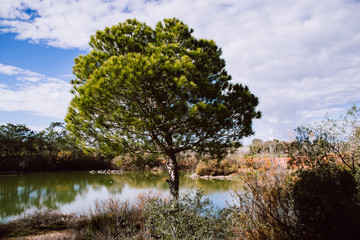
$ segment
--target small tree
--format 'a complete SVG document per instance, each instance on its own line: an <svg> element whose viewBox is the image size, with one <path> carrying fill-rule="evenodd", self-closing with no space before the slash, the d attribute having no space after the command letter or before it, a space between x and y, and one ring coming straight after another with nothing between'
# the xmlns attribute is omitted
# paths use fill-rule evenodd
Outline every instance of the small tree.
<svg viewBox="0 0 360 240"><path fill-rule="evenodd" d="M360 166L360 109L354 106L349 109L345 115L336 119L326 116L324 120L307 127L303 126L296 129L297 134L296 139L291 145L290 150L293 160L305 160L307 165L316 167L324 163L339 161L347 167L352 173L356 173Z"/></svg>
<svg viewBox="0 0 360 240"><path fill-rule="evenodd" d="M167 157L167 165L170 177L168 181L172 197L177 198L179 189L179 180L177 158L179 153L190 150L201 153L206 153L219 157L223 156L229 149L240 146L241 139L252 134L252 119L260 117L260 112L255 110L259 100L245 86L230 83L231 78L224 69L226 63L221 57L221 51L212 40L197 39L192 36L193 30L177 19L166 19L152 28L134 19L97 32L90 40L91 51L86 55L75 58L74 72L76 79L72 81L74 98L71 102L66 118L67 128L87 147L94 147L107 152L111 151L117 154L126 154L161 153Z"/></svg>

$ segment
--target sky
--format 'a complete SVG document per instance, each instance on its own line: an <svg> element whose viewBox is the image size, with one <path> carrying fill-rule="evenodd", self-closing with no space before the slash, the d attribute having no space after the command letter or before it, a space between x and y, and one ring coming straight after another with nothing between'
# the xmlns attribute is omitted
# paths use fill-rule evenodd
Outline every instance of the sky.
<svg viewBox="0 0 360 240"><path fill-rule="evenodd" d="M176 17L193 29L195 38L213 39L222 49L227 71L232 77L232 82L247 85L260 101L258 108L262 113L262 118L253 122L255 135L244 140L245 145L254 138L267 139L291 140L294 136L293 129L323 119L326 113L335 116L343 114L353 105L360 106L360 0L329 0L325 1L301 0L121 0L0 0L0 124L12 123L17 124L25 124L35 130L45 129L53 121L63 121L72 97L70 93L74 58L90 51L88 43L92 34L104 28L134 18L151 26L164 19Z"/></svg>

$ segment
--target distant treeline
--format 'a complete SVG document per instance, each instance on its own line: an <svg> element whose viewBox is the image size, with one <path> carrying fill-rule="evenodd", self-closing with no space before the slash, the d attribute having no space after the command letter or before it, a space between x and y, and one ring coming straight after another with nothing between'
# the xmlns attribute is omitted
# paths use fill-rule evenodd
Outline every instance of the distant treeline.
<svg viewBox="0 0 360 240"><path fill-rule="evenodd" d="M0 171L53 171L76 170L103 169L108 167L109 161L96 154L90 153L86 153L76 145L76 141L65 129L62 122L51 123L49 127L42 131L37 132L32 130L26 126L21 124L14 124L0 125Z"/></svg>
<svg viewBox="0 0 360 240"><path fill-rule="evenodd" d="M251 144L250 147L250 154L253 155L264 154L275 155L279 155L288 154L290 150L291 144L290 142L282 141L275 139L271 141L270 140L266 141L264 141L260 139L253 139Z"/></svg>

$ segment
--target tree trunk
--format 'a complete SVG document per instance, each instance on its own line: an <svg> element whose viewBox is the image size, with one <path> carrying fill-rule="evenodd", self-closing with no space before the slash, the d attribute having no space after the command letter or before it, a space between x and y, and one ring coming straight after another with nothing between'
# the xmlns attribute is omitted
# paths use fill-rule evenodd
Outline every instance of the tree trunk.
<svg viewBox="0 0 360 240"><path fill-rule="evenodd" d="M172 153L168 154L169 160L166 162L169 174L169 178L167 181L169 185L170 191L171 196L172 200L178 199L179 195L179 174L177 162L176 158L176 154Z"/></svg>

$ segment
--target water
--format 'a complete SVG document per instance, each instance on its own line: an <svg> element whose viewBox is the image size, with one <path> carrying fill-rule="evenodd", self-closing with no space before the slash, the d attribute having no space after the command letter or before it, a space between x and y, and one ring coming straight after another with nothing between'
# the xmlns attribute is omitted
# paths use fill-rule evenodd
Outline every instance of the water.
<svg viewBox="0 0 360 240"><path fill-rule="evenodd" d="M87 172L63 172L61 173L33 173L14 175L0 175L0 222L6 222L40 208L54 209L66 213L86 213L93 207L96 201L106 200L112 197L123 200L132 200L142 193L146 193L150 191L156 193L169 194L168 185L166 181L168 177L166 173L134 172L126 172L120 175L110 175L90 174ZM194 189L201 189L205 194L215 205L221 208L226 206L226 201L231 202L231 193L241 187L237 182L225 180L205 180L201 179L195 180L188 177L182 174L180 180L180 192L184 192Z"/></svg>

